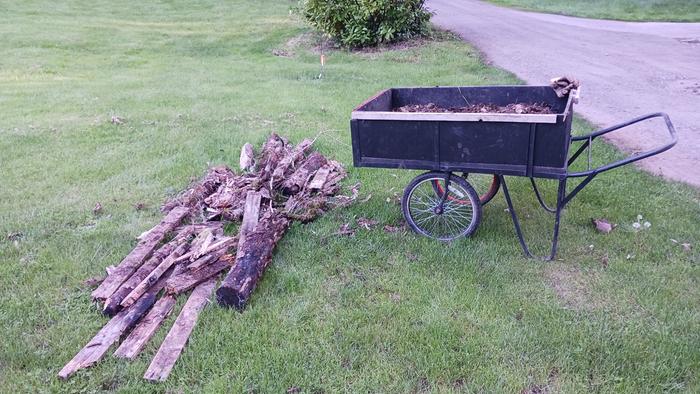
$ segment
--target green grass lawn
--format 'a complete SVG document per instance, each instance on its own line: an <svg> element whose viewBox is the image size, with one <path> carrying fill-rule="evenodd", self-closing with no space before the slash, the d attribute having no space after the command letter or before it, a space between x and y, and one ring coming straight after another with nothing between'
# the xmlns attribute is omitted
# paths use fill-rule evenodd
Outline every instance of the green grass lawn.
<svg viewBox="0 0 700 394"><path fill-rule="evenodd" d="M296 387L306 392L404 392L417 391L516 392L539 389L567 392L700 391L700 192L628 167L596 178L564 212L559 261L547 263L522 257L502 195L485 207L481 227L473 237L446 245L410 234L388 234L381 229L359 230L353 238L333 235L342 224L364 216L392 225L401 220L400 207L392 201L416 172L352 168L349 128L350 109L377 91L390 86L519 83L513 76L485 65L471 47L446 36L414 47L371 53L328 52L324 77L319 80L319 57L303 23L288 12L293 1L218 2L0 2L0 169L0 392L70 391L175 392L283 392ZM216 163L236 164L242 143L261 144L273 130L295 141L319 135L316 148L348 166L347 186L361 181L361 196L369 201L330 213L308 226L295 224L279 246L273 263L244 313L208 306L167 383L147 385L141 377L167 330L163 330L133 364L107 356L102 363L63 382L55 374L107 321L90 303L90 290L81 281L102 274L106 266L116 264L134 245L134 238L159 220L159 204ZM545 252L551 218L541 212L525 180L513 180L510 185L530 240L541 255ZM597 234L590 221L601 216L619 225L610 235ZM599 145L594 150L594 164L621 157L611 146ZM638 232L631 227L639 213L653 225ZM91 210L100 201L104 211L96 217ZM110 123L112 115L124 119L122 126ZM555 185L544 185L551 200ZM590 127L577 120L578 133ZM692 243L692 251L682 249L680 243Z"/></svg>
<svg viewBox="0 0 700 394"><path fill-rule="evenodd" d="M534 11L593 18L633 21L662 21L685 22L700 22L700 2L696 0L487 0L493 3Z"/></svg>

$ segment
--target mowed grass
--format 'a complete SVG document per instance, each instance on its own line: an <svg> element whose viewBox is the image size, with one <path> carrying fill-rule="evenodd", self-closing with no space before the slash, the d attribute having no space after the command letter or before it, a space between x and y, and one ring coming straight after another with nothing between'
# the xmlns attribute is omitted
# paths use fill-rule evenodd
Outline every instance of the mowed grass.
<svg viewBox="0 0 700 394"><path fill-rule="evenodd" d="M601 176L580 193L564 212L559 259L553 263L523 258L501 195L485 207L481 227L473 237L444 245L409 233L387 234L381 226L402 221L395 197L417 172L352 168L349 128L350 109L377 91L391 86L472 85L519 83L511 75L485 65L469 45L445 37L413 47L372 53L326 51L327 63L321 80L319 58L303 23L289 13L290 1L175 2L0 2L0 106L0 235L0 390L4 392L80 391L159 392L326 392L409 392L413 391L516 392L540 389L567 392L700 391L700 252L700 195L695 189L658 179L629 166ZM317 137L316 149L348 166L347 186L360 182L362 203L334 211L310 225L295 224L279 245L273 262L244 313L207 306L170 378L164 384L147 384L141 378L167 330L162 329L138 359L130 364L108 355L102 363L63 382L55 374L107 321L91 303L85 279L99 275L129 252L136 236L160 220L159 204L215 164L236 164L242 143L260 144L274 131L294 141ZM509 183L526 231L538 254L546 251L552 217L541 212L524 179ZM354 237L335 235L340 226L363 216L382 223L371 231L359 229ZM597 234L590 221L601 216L619 225L610 235ZM595 146L594 165L621 156L605 144ZM636 232L632 225L640 213L652 226ZM556 188L548 183L544 188L550 201ZM104 207L98 216L91 211L98 201ZM110 122L112 115L125 120L121 126ZM590 127L577 120L577 133ZM680 243L692 243L691 251L684 251Z"/></svg>
<svg viewBox="0 0 700 394"><path fill-rule="evenodd" d="M660 21L683 22L700 22L700 3L696 0L560 0L487 0L493 3L534 11L592 18L608 19L630 21Z"/></svg>

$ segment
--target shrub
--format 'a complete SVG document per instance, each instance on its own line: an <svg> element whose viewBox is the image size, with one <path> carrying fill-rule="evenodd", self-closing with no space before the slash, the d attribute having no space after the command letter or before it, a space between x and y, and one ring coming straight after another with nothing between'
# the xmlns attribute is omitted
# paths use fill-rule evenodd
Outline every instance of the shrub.
<svg viewBox="0 0 700 394"><path fill-rule="evenodd" d="M406 39L426 33L428 29L428 24L431 14L424 7L425 0L301 0L301 10L305 18L312 26L328 35L344 46L353 47L366 47Z"/></svg>

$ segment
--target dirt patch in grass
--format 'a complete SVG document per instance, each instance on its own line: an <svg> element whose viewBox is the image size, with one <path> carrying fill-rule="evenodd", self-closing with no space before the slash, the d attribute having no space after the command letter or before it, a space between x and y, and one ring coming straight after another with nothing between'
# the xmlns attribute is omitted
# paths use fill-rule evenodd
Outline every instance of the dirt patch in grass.
<svg viewBox="0 0 700 394"><path fill-rule="evenodd" d="M548 285L553 289L557 296L565 307L578 311L592 311L601 309L605 307L605 303L598 294L594 294L593 287L598 280L598 276L595 272L589 271L582 271L579 267L562 264L554 264L545 271L545 275Z"/></svg>

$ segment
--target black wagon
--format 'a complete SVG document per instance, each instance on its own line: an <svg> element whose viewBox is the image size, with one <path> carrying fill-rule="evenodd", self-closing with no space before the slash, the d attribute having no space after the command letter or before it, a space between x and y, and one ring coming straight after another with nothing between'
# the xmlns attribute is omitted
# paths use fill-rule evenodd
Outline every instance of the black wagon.
<svg viewBox="0 0 700 394"><path fill-rule="evenodd" d="M550 260L556 255L561 212L568 202L598 174L660 153L673 147L677 141L676 132L666 113L649 114L582 136L571 136L573 108L578 99L577 89L560 98L550 86L477 86L473 87L436 87L392 88L380 92L356 108L351 116L353 158L355 167L395 168L425 170L408 184L402 197L402 211L409 226L418 234L444 241L470 235L478 228L483 207L502 187L518 238L525 254L532 257L523 236L506 183L506 176L520 176L530 178L534 193L543 209L555 215ZM636 154L597 168L591 168L591 143L597 137L652 118L663 118L671 140L654 149ZM475 103L495 106L542 103L550 108L552 113L529 113L396 112L397 108L429 105L444 108L462 107L466 104ZM535 181L536 177L558 180L557 202L555 208L545 205ZM575 172L569 168L586 151L588 159L588 170ZM489 181L477 192L471 184L484 173ZM572 190L567 193L567 181L571 178L583 178ZM575 151L570 155L570 147L575 144Z"/></svg>

